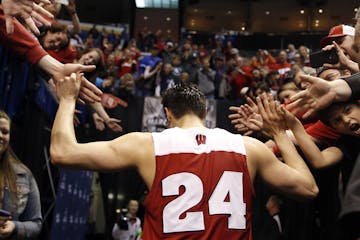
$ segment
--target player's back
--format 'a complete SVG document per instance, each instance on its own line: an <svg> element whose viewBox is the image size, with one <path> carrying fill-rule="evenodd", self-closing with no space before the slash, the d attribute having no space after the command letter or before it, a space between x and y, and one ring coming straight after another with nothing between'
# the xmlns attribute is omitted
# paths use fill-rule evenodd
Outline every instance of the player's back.
<svg viewBox="0 0 360 240"><path fill-rule="evenodd" d="M188 129L172 128L159 133L153 133L154 145L156 160L156 171L153 183L145 203L146 211L143 239L235 239L251 239L251 202L253 195L253 187L247 167L245 149L242 137L220 129L192 128Z"/></svg>

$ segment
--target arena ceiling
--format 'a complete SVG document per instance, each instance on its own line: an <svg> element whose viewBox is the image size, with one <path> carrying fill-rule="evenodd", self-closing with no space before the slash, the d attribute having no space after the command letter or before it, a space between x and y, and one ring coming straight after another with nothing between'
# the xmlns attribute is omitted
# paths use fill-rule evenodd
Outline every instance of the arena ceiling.
<svg viewBox="0 0 360 240"><path fill-rule="evenodd" d="M231 30L242 32L256 32L277 33L313 31L327 31L331 26L342 23L352 24L354 23L352 19L360 2L353 0L245 0L179 0L180 22L187 29L198 31L215 32L222 29ZM135 11L135 0L104 0L100 1L90 0L77 0L78 10L82 21L98 23L126 23L133 24Z"/></svg>

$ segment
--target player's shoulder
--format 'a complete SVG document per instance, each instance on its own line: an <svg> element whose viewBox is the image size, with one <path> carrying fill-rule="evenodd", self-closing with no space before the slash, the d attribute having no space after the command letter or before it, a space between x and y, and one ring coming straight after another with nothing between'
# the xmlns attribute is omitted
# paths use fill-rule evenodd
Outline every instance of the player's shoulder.
<svg viewBox="0 0 360 240"><path fill-rule="evenodd" d="M266 151L270 149L264 144L264 143L257 139L252 137L244 136L242 137L243 141L246 151L246 152L251 153L264 153L263 149L264 150L267 150L264 152L268 152Z"/></svg>
<svg viewBox="0 0 360 240"><path fill-rule="evenodd" d="M138 145L146 144L144 146L147 144L152 143L153 139L151 133L147 132L131 132L126 134L111 141L112 142L124 142L131 143L131 144L135 143Z"/></svg>

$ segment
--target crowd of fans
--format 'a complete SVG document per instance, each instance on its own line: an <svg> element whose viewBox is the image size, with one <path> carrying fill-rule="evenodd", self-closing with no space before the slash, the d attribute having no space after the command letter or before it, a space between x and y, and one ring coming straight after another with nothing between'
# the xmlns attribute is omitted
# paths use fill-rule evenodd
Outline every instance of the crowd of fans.
<svg viewBox="0 0 360 240"><path fill-rule="evenodd" d="M123 44L120 38L105 32L98 32L94 27L88 34L83 44L76 44L78 57L85 51L92 48L98 49L97 71L91 81L104 91L121 97L122 93L120 89L124 78L132 77L132 84L128 83L128 91L137 96L159 96L168 88L182 82L196 84L206 95L210 99L238 99L247 94L254 95L266 91L277 92L283 84L291 80L297 72L303 72L309 74L316 75L316 69L310 67L309 57L310 51L306 46L301 46L297 49L291 44L284 50L270 52L262 49L258 50L253 57L243 57L238 48L234 46L232 42L221 39L216 39L213 44L196 43L190 36L179 42L172 40L165 40L159 31L155 34L139 34L138 40L134 38ZM57 56L63 50L59 50L51 56L61 59Z"/></svg>
<svg viewBox="0 0 360 240"><path fill-rule="evenodd" d="M161 29L154 33L146 30L138 34L136 38L125 41L113 32L101 31L95 27L86 33L80 33L80 23L76 13L75 3L72 0L66 8L72 19L73 27L69 27L55 22L48 28L44 28L40 36L40 42L45 50L56 59L64 63L71 63L80 59L83 54L89 52L92 48L96 54L83 64L87 65L94 64L98 67L88 79L106 92L112 93L116 96L121 97L122 81L125 76L128 90L137 96L159 96L168 88L180 82L196 84L210 99L239 99L245 94L255 95L260 92L267 91L277 92L283 84L291 80L297 72L316 75L316 69L310 67L309 55L311 51L305 46L299 46L297 50L293 44L289 44L287 49L271 52L267 50L259 49L254 56L242 56L237 46L233 46L233 42L225 37L214 36L214 40L209 43L195 42L190 35L182 40L164 39ZM56 16L60 8L52 5L44 6ZM132 78L129 82L130 74Z"/></svg>

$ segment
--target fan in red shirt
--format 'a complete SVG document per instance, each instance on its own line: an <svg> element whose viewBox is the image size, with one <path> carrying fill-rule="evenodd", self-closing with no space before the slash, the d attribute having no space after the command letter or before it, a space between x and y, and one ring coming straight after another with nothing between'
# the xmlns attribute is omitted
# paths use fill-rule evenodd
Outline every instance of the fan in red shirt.
<svg viewBox="0 0 360 240"><path fill-rule="evenodd" d="M241 89L245 87L251 86L253 83L253 78L251 72L251 67L247 66L244 65L244 61L242 57L238 56L235 60L236 62L236 66L235 68L230 74L229 84L231 85L233 93L236 98L240 98L241 96Z"/></svg>

